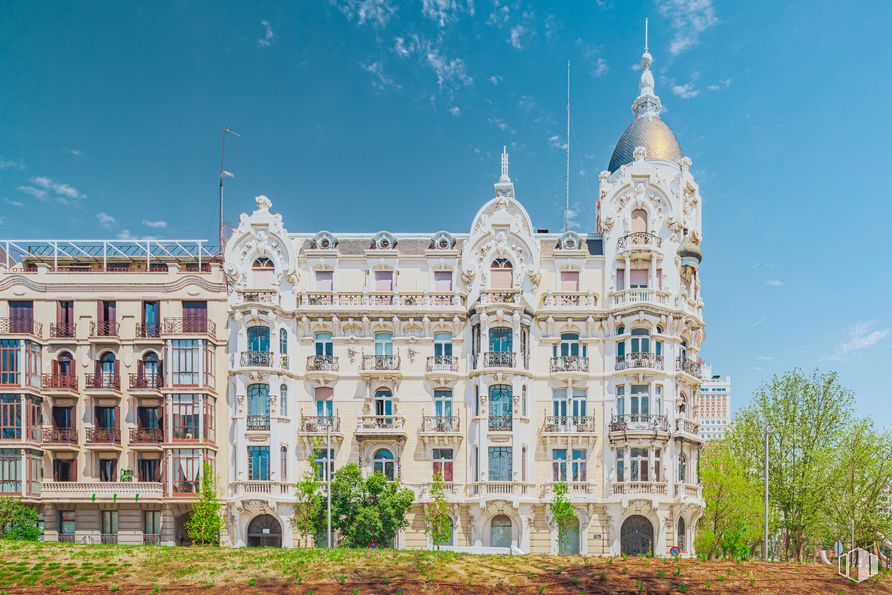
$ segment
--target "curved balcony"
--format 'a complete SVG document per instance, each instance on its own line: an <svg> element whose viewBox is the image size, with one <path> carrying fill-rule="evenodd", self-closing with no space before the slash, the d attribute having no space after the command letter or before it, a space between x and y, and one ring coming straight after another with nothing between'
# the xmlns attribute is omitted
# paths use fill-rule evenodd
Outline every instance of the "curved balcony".
<svg viewBox="0 0 892 595"><path fill-rule="evenodd" d="M589 358L571 355L565 355L556 357L550 359L550 372L559 377L566 378L570 377L579 378L587 376L589 371Z"/></svg>
<svg viewBox="0 0 892 595"><path fill-rule="evenodd" d="M670 303L670 292L666 291L643 288L617 291L610 294L612 307L620 307L634 305L653 304L665 307L669 307Z"/></svg>
<svg viewBox="0 0 892 595"><path fill-rule="evenodd" d="M632 250L648 250L662 247L662 239L654 233L646 232L634 232L621 237L617 241L617 251Z"/></svg>
<svg viewBox="0 0 892 595"><path fill-rule="evenodd" d="M120 324L116 322L106 321L90 321L90 328L89 339L98 342L120 342Z"/></svg>
<svg viewBox="0 0 892 595"><path fill-rule="evenodd" d="M702 499L702 487L696 484L676 483L674 486L674 493L676 498L687 499L694 499L698 500Z"/></svg>
<svg viewBox="0 0 892 595"><path fill-rule="evenodd" d="M256 304L265 305L279 305L279 296L277 292L273 290L246 290L238 292L238 303L246 305Z"/></svg>
<svg viewBox="0 0 892 595"><path fill-rule="evenodd" d="M458 357L442 355L434 355L428 357L426 362L425 375L427 379L452 379L457 377L459 364Z"/></svg>
<svg viewBox="0 0 892 595"><path fill-rule="evenodd" d="M690 359L678 357L676 360L676 369L678 372L682 372L698 380L700 379L702 363Z"/></svg>
<svg viewBox="0 0 892 595"><path fill-rule="evenodd" d="M383 439L388 438L402 441L406 439L407 435L405 428L405 418L394 415L370 415L366 416L360 416L357 421L357 427L354 434L359 442L365 439Z"/></svg>
<svg viewBox="0 0 892 595"><path fill-rule="evenodd" d="M241 368L268 368L272 366L274 360L273 356L273 352L265 351L242 351L240 355L239 363Z"/></svg>
<svg viewBox="0 0 892 595"><path fill-rule="evenodd" d="M597 435L594 416L546 416L541 431L541 437L548 444L562 444L566 445L568 441L581 444L593 442Z"/></svg>
<svg viewBox="0 0 892 595"><path fill-rule="evenodd" d="M26 335L38 338L41 338L42 332L42 323L36 322L32 319L24 318L20 318L0 317L0 335Z"/></svg>
<svg viewBox="0 0 892 595"><path fill-rule="evenodd" d="M703 443L704 441L701 432L701 427L699 423L693 420L684 418L677 418L675 421L675 435L680 438L696 443Z"/></svg>
<svg viewBox="0 0 892 595"><path fill-rule="evenodd" d="M666 415L650 414L628 414L626 415L616 415L612 416L609 428L611 440L634 437L668 439L669 435L669 423Z"/></svg>
<svg viewBox="0 0 892 595"><path fill-rule="evenodd" d="M326 380L333 379L337 377L339 370L339 364L337 356L327 355L312 355L307 357L306 372L306 377Z"/></svg>
<svg viewBox="0 0 892 595"><path fill-rule="evenodd" d="M636 352L638 353L630 353L616 357L615 367L615 371L634 370L641 369L664 370L664 360L663 356L652 353Z"/></svg>
<svg viewBox="0 0 892 595"><path fill-rule="evenodd" d="M76 336L76 324L72 323L57 323L50 323L50 340L57 340L74 339Z"/></svg>
<svg viewBox="0 0 892 595"><path fill-rule="evenodd" d="M479 301L481 305L486 306L494 305L511 306L520 306L520 300L522 293L520 289L482 289L480 293Z"/></svg>
<svg viewBox="0 0 892 595"><path fill-rule="evenodd" d="M612 482L612 493L615 495L667 495L667 485L665 482L647 481L630 481L626 482Z"/></svg>
<svg viewBox="0 0 892 595"><path fill-rule="evenodd" d="M430 444L437 445L446 445L461 441L462 437L460 419L458 416L432 416L424 415L422 419L420 434L423 439Z"/></svg>
<svg viewBox="0 0 892 595"><path fill-rule="evenodd" d="M474 355L474 371L488 373L492 373L504 370L523 371L527 371L528 367L528 361L519 354L512 352L483 352ZM522 360L524 366L522 370L518 367Z"/></svg>
<svg viewBox="0 0 892 595"><path fill-rule="evenodd" d="M360 372L362 376L376 377L374 376L392 377L401 375L400 368L400 357L397 355L364 355L362 359L362 368Z"/></svg>
<svg viewBox="0 0 892 595"><path fill-rule="evenodd" d="M42 381L41 385L44 393L51 395L77 396L78 392L78 382L76 374L43 374L41 379Z"/></svg>

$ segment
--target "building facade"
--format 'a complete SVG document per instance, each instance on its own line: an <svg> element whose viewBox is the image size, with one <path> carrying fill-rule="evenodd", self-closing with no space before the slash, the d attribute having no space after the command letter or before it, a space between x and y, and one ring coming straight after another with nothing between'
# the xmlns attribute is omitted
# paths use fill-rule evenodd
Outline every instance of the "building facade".
<svg viewBox="0 0 892 595"><path fill-rule="evenodd" d="M201 245L189 252L180 242L115 245L5 243L0 339L17 355L1 359L2 397L15 414L2 420L3 453L10 453L0 484L42 508L48 539L178 543L203 462L211 462L225 492L228 546L293 545L304 538L294 530L295 483L314 460L333 469L356 462L365 473L380 472L412 489L416 496L407 527L392 538L394 547L428 548L423 522L435 473L444 478L452 519L451 545L504 551L609 554L692 554L694 529L703 509L697 467L702 440L695 412L700 383L699 353L704 334L699 269L702 237L700 192L673 133L660 118L660 99L654 94L650 53L644 52L639 96L633 101L633 122L623 134L600 181L595 232L537 232L511 181L507 152L503 151L500 177L466 230L430 234L290 232L267 198L258 196L256 210L242 215L220 262L209 263ZM579 522L561 544L549 508L557 482L566 482Z"/></svg>
<svg viewBox="0 0 892 595"><path fill-rule="evenodd" d="M705 441L720 440L724 438L731 422L731 398L732 394L731 377L713 374L711 366L703 364L701 368L701 380L699 404L697 411L697 420L701 427L701 434Z"/></svg>

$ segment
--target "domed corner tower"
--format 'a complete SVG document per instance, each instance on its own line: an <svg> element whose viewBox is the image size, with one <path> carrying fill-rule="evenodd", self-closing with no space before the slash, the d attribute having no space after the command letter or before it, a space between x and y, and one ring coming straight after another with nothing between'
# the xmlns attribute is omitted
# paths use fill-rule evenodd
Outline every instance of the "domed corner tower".
<svg viewBox="0 0 892 595"><path fill-rule="evenodd" d="M704 336L698 267L702 258L701 204L698 187L690 171L691 164L668 125L660 117L661 101L654 91L651 54L644 48L639 94L632 105L633 121L617 142L607 170L601 173L597 203L597 229L603 236L608 316L606 331L605 435L604 454L611 525L611 553L671 555L678 546L680 556L693 556L693 536L703 505L696 464L703 441L693 413L699 389L699 350Z"/></svg>

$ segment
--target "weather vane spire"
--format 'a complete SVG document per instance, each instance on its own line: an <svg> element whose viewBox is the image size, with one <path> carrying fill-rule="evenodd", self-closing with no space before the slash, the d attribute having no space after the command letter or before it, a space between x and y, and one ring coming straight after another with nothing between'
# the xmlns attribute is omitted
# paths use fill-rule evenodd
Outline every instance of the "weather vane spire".
<svg viewBox="0 0 892 595"><path fill-rule="evenodd" d="M648 52L648 19L646 16L645 21L645 52Z"/></svg>
<svg viewBox="0 0 892 595"><path fill-rule="evenodd" d="M650 69L653 59L649 51L649 31L648 20L646 17L645 22L645 46L644 51L641 57L641 63L642 71L639 84L639 94L632 106L632 111L635 117L648 116L648 117L659 116L661 109L661 103L654 90L654 78Z"/></svg>
<svg viewBox="0 0 892 595"><path fill-rule="evenodd" d="M510 182L509 171L509 161L508 156L507 149L506 145L503 145L503 151L501 157L501 171L500 182Z"/></svg>

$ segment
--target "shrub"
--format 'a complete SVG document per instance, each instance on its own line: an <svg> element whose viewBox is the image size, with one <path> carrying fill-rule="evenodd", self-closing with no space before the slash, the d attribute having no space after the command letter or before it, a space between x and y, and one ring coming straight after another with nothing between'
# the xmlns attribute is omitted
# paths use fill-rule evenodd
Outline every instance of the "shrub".
<svg viewBox="0 0 892 595"><path fill-rule="evenodd" d="M20 499L9 497L0 497L0 538L4 539L26 541L37 541L40 537L40 529L38 523L38 512L34 509L22 504Z"/></svg>

